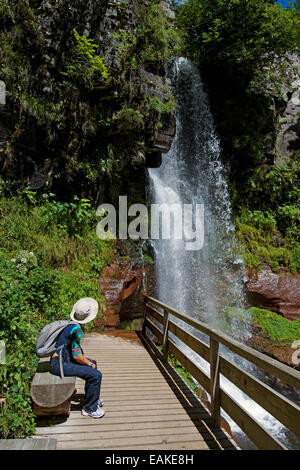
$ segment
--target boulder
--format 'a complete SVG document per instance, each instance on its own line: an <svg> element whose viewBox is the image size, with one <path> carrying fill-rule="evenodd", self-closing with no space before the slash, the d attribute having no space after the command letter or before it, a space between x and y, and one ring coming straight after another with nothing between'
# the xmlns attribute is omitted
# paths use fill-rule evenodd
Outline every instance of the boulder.
<svg viewBox="0 0 300 470"><path fill-rule="evenodd" d="M248 297L248 301L250 305L276 312L281 315L290 320L294 320L300 317L300 274L292 275L287 268L281 268L275 273L268 267L264 267L263 269L259 270L252 268L248 270L246 285Z"/></svg>

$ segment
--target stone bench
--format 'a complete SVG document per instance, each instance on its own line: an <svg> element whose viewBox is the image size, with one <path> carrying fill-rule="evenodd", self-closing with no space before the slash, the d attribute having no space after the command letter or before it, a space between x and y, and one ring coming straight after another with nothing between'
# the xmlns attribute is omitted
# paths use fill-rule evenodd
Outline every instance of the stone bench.
<svg viewBox="0 0 300 470"><path fill-rule="evenodd" d="M33 403L33 411L36 416L65 415L69 417L71 404L71 397L75 390L75 385L76 377L66 377L62 378L55 375L50 372L50 358L43 358L39 361L37 369L32 382L30 391Z"/></svg>

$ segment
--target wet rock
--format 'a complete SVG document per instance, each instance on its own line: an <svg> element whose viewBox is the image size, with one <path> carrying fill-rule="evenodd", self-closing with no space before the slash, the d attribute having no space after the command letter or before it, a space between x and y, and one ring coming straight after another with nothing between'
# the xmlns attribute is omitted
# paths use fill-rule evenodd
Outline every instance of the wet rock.
<svg viewBox="0 0 300 470"><path fill-rule="evenodd" d="M261 328L257 325L254 325L252 329L252 333L251 337L247 340L247 344L251 347L287 365L295 368L300 369L300 365L296 363L295 358L295 351L297 351L288 341L280 342L276 340L272 340L269 336L262 332Z"/></svg>
<svg viewBox="0 0 300 470"><path fill-rule="evenodd" d="M298 75L298 71L300 63L300 60L298 56L293 56L292 61L294 80L290 85L283 88L283 96L286 103L285 109L281 117L282 121L279 133L278 134L276 144L276 153L281 156L292 156L296 151L300 149L300 120L299 116L300 110L300 80Z"/></svg>
<svg viewBox="0 0 300 470"><path fill-rule="evenodd" d="M152 136L148 143L148 147L146 147L146 154L152 155L156 153L167 153L169 150L176 132L176 127L175 112L169 112L164 118L162 127ZM140 85L141 93L150 98L156 98L163 102L167 101L170 97L171 83L169 79L152 73L145 70L140 70ZM152 160L150 156L148 160ZM148 167L152 167L150 163Z"/></svg>
<svg viewBox="0 0 300 470"><path fill-rule="evenodd" d="M290 320L294 320L300 317L300 274L292 275L287 268L280 268L276 274L268 267L264 267L263 269L259 270L252 268L248 270L246 285L249 305L270 310L280 314Z"/></svg>
<svg viewBox="0 0 300 470"><path fill-rule="evenodd" d="M125 260L119 259L109 266L105 267L101 273L100 286L105 298L106 309L104 312L104 321L100 322L107 327L115 327L123 320L139 318L143 316L143 276L151 268L147 267L139 267L134 260Z"/></svg>

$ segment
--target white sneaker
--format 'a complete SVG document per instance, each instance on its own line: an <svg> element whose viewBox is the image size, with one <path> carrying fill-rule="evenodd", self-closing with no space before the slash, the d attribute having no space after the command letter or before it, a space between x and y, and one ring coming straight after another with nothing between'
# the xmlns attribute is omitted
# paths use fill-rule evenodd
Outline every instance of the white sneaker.
<svg viewBox="0 0 300 470"><path fill-rule="evenodd" d="M104 404L104 400L103 400L99 398L98 402L98 406L102 407Z"/></svg>
<svg viewBox="0 0 300 470"><path fill-rule="evenodd" d="M97 410L93 412L88 411L83 408L81 412L82 415L85 416L89 416L95 418L100 418L104 416L105 415L105 411L104 409L100 409L99 405L97 409Z"/></svg>

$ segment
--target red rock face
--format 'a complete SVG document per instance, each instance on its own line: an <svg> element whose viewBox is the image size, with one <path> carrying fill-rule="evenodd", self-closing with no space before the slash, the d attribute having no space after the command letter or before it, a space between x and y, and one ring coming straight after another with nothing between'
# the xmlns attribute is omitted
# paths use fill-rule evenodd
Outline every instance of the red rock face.
<svg viewBox="0 0 300 470"><path fill-rule="evenodd" d="M248 269L248 281L246 285L248 292L248 297L249 303L253 306L270 310L278 313L290 320L294 320L300 317L300 274L293 275L285 268L280 268L276 274L270 268L266 267L260 270L254 269Z"/></svg>
<svg viewBox="0 0 300 470"><path fill-rule="evenodd" d="M142 286L143 274L149 270L149 267L144 268L137 268L133 260L118 260L109 266L105 267L101 273L100 284L101 289L105 297L106 309L104 313L105 320L100 322L107 327L116 327L121 319L132 319L141 317L143 314L143 305Z"/></svg>

